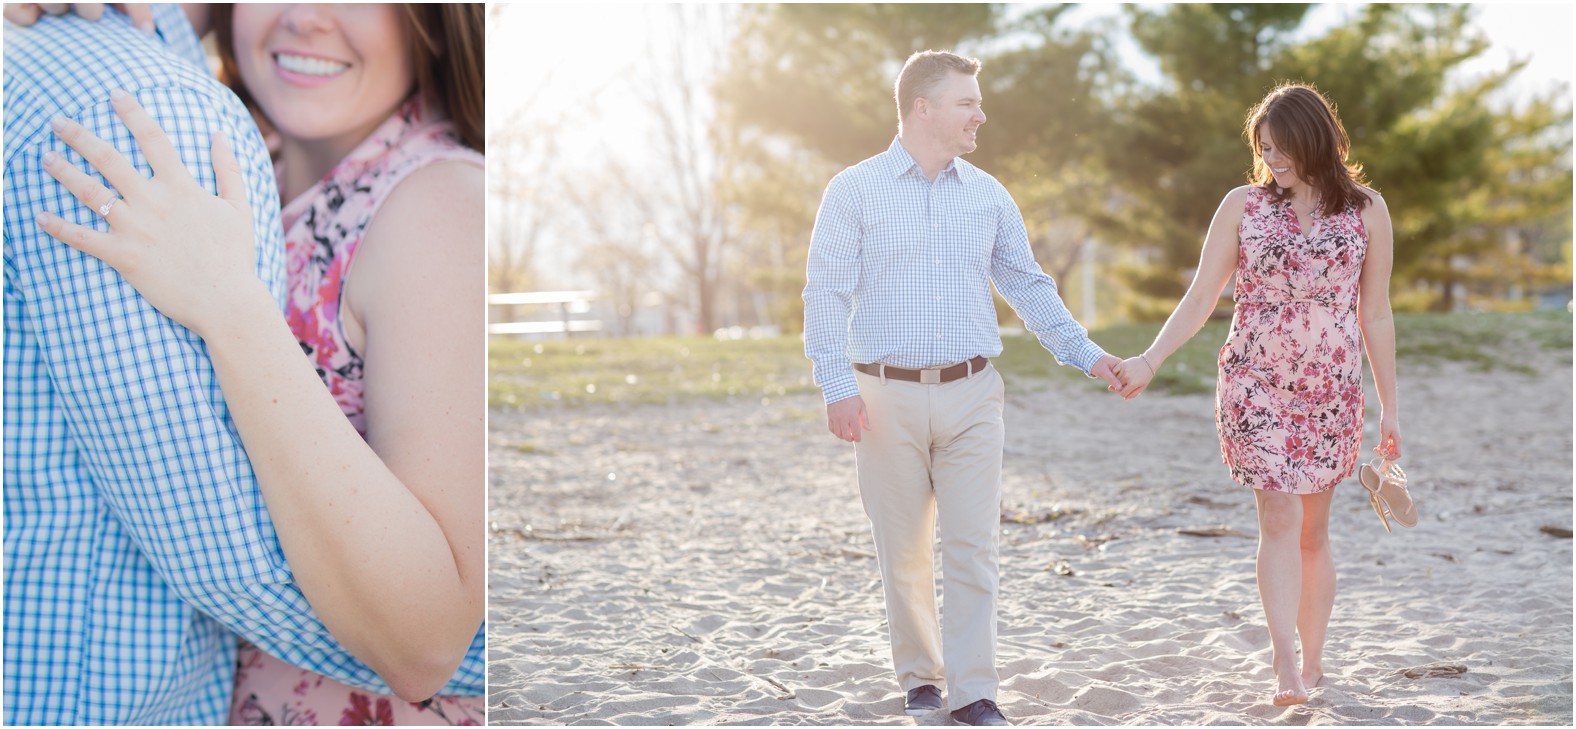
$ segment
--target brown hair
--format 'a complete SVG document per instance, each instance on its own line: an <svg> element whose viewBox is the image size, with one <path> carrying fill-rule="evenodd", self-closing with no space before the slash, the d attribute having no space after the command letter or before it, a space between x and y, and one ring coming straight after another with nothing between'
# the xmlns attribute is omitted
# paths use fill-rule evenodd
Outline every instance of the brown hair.
<svg viewBox="0 0 1576 729"><path fill-rule="evenodd" d="M950 52L926 50L914 53L907 60L894 85L894 97L896 102L900 128L907 111L912 109L915 99L930 93L950 72L960 72L975 76L980 72L981 62L977 59L960 56Z"/></svg>
<svg viewBox="0 0 1576 729"><path fill-rule="evenodd" d="M479 3L451 3L437 4L407 3L401 5L410 45L409 50L415 76L414 91L437 105L454 125L463 143L476 151L485 153L484 74L484 6ZM212 27L215 32L223 79L248 106L261 112L240 78L234 52L233 2L212 5Z"/></svg>
<svg viewBox="0 0 1576 729"><path fill-rule="evenodd" d="M1247 179L1271 192L1277 200L1284 200L1288 192L1277 185L1261 154L1261 130L1267 126L1283 154L1293 161L1296 175L1309 184L1320 195L1320 214L1334 214L1353 208L1360 209L1372 201L1361 187L1364 183L1361 164L1347 164L1350 142L1332 104L1312 86L1298 83L1284 83L1273 90L1250 112L1245 123L1244 134L1253 152L1254 166Z"/></svg>

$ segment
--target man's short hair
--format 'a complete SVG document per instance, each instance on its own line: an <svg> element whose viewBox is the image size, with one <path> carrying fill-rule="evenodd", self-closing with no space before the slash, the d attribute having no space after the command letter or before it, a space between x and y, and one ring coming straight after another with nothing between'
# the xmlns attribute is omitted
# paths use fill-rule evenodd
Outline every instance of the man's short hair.
<svg viewBox="0 0 1576 729"><path fill-rule="evenodd" d="M894 92L900 126L907 112L912 109L915 99L929 94L950 73L955 71L977 76L982 64L978 59L965 57L946 51L925 50L912 54L907 60L894 85Z"/></svg>

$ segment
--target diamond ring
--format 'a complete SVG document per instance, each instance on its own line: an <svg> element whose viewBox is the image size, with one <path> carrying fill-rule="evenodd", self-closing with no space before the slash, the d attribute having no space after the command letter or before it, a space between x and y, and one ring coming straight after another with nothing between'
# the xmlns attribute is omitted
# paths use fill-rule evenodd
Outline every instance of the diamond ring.
<svg viewBox="0 0 1576 729"><path fill-rule="evenodd" d="M110 211L120 198L112 194L112 197L96 210L100 216L106 218Z"/></svg>

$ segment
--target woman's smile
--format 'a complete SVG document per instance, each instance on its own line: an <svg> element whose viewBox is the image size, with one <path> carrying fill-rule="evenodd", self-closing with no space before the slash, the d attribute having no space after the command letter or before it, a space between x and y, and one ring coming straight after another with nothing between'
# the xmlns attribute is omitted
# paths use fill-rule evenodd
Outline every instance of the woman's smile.
<svg viewBox="0 0 1576 729"><path fill-rule="evenodd" d="M351 68L351 64L322 57L291 51L280 51L273 54L276 70L279 76L288 83L299 86L313 87L321 85L342 75Z"/></svg>

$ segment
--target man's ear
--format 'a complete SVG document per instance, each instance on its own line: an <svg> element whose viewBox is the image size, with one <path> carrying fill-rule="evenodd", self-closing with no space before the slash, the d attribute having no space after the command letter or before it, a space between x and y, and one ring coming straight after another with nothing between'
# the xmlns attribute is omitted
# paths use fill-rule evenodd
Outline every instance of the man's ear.
<svg viewBox="0 0 1576 729"><path fill-rule="evenodd" d="M928 114L929 101L924 97L915 97L913 113L918 118L923 118Z"/></svg>

